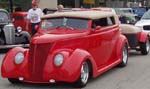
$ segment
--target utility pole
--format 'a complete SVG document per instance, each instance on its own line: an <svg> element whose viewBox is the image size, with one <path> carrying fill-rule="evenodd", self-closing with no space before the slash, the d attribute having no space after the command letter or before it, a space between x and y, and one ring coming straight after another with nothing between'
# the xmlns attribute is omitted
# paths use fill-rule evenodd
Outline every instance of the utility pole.
<svg viewBox="0 0 150 89"><path fill-rule="evenodd" d="M75 7L78 8L80 7L80 0L74 0Z"/></svg>
<svg viewBox="0 0 150 89"><path fill-rule="evenodd" d="M12 14L13 10L13 0L9 0L10 7L10 11Z"/></svg>

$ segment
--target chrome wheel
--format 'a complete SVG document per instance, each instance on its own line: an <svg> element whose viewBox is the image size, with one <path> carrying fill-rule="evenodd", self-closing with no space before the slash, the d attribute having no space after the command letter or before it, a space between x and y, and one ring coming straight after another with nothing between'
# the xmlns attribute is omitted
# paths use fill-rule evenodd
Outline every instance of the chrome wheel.
<svg viewBox="0 0 150 89"><path fill-rule="evenodd" d="M128 46L129 45L125 44L122 50L122 62L117 66L121 67L125 67L127 65L128 59Z"/></svg>
<svg viewBox="0 0 150 89"><path fill-rule="evenodd" d="M148 52L150 48L149 45L149 40L147 38L146 47L147 52Z"/></svg>
<svg viewBox="0 0 150 89"><path fill-rule="evenodd" d="M128 52L126 47L124 46L122 55L122 59L125 64L127 63L128 56Z"/></svg>
<svg viewBox="0 0 150 89"><path fill-rule="evenodd" d="M141 42L140 45L141 54L146 55L149 53L150 47L149 39L147 37L146 42L142 43L144 42Z"/></svg>
<svg viewBox="0 0 150 89"><path fill-rule="evenodd" d="M78 88L82 88L82 87L86 86L87 83L89 78L90 68L89 63L90 62L87 61L83 62L83 63L80 70L81 70L80 75L77 81L75 82L74 83L74 87Z"/></svg>
<svg viewBox="0 0 150 89"><path fill-rule="evenodd" d="M84 84L86 84L88 80L89 76L89 70L88 63L86 62L84 62L81 68L81 77L80 75L81 79L81 82Z"/></svg>

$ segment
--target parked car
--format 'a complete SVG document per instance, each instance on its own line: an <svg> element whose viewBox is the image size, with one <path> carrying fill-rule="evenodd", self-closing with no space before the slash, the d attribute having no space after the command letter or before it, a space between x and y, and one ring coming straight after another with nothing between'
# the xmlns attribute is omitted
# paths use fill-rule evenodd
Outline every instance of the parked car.
<svg viewBox="0 0 150 89"><path fill-rule="evenodd" d="M140 19L144 14L146 12L146 8L144 7L135 7L133 8L132 8L134 12L134 14L137 14Z"/></svg>
<svg viewBox="0 0 150 89"><path fill-rule="evenodd" d="M126 37L121 34L119 26L116 21L116 16L113 12L101 11L77 11L73 12L64 12L51 14L43 16L40 26L35 26L38 32L31 38L30 45L30 49L24 49L20 47L15 48L10 51L6 54L4 59L2 63L1 73L4 78L8 78L8 80L12 83L26 82L31 83L50 83L65 82L72 83L76 87L84 87L87 83L90 77L95 77L118 65L122 67L126 66L128 61L128 43Z"/></svg>
<svg viewBox="0 0 150 89"><path fill-rule="evenodd" d="M121 22L121 23L128 24L134 24L138 21L136 20L140 20L137 18L137 15L133 13L133 12L132 8L114 8L116 13L117 13L117 16L118 14L120 18L119 18Z"/></svg>
<svg viewBox="0 0 150 89"><path fill-rule="evenodd" d="M140 28L133 25L127 24L122 24L120 25L122 34L124 34L127 38L129 43L130 49L135 49L133 50L141 51L141 54L146 55L149 53L150 47L149 36L147 32L143 32L141 28L140 30Z"/></svg>
<svg viewBox="0 0 150 89"><path fill-rule="evenodd" d="M150 10L146 12L142 17L135 25L136 26L142 29L142 31L147 32L150 34Z"/></svg>
<svg viewBox="0 0 150 89"><path fill-rule="evenodd" d="M28 44L29 42L30 36L28 32L22 31L22 30L19 26L16 30L13 24L12 22L11 24L11 20L9 14L6 10L0 9L0 49L7 48L9 48L17 46L27 46L23 44Z"/></svg>
<svg viewBox="0 0 150 89"><path fill-rule="evenodd" d="M30 33L31 35L31 24L29 20L28 21L26 15L27 17L27 12L19 11L15 12L14 11L11 15L11 18L13 23L15 27L15 28L20 27L21 27L23 31L26 31Z"/></svg>

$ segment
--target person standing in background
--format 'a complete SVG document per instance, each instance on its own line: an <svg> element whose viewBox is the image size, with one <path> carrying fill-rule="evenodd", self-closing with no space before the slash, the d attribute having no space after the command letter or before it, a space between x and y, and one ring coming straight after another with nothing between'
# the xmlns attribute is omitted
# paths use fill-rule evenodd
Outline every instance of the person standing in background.
<svg viewBox="0 0 150 89"><path fill-rule="evenodd" d="M57 12L62 12L64 10L64 6L61 4L57 6Z"/></svg>
<svg viewBox="0 0 150 89"><path fill-rule="evenodd" d="M42 10L39 8L38 7L38 2L35 0L33 0L32 3L32 8L30 9L29 10L27 15L27 19L29 19L31 23L31 29L32 37L37 31L35 30L35 26L40 24L41 18L41 17L43 14Z"/></svg>

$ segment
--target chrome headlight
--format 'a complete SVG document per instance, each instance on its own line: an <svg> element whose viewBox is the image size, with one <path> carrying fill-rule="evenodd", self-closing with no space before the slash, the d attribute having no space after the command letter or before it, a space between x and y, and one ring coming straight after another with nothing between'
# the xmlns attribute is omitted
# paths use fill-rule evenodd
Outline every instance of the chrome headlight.
<svg viewBox="0 0 150 89"><path fill-rule="evenodd" d="M24 54L22 52L18 52L15 56L14 61L16 64L21 64L23 62L24 58Z"/></svg>
<svg viewBox="0 0 150 89"><path fill-rule="evenodd" d="M54 58L54 65L57 66L61 66L64 60L63 55L61 54L56 54Z"/></svg>
<svg viewBox="0 0 150 89"><path fill-rule="evenodd" d="M22 27L18 26L16 30L17 30L17 33L21 33L22 31Z"/></svg>

